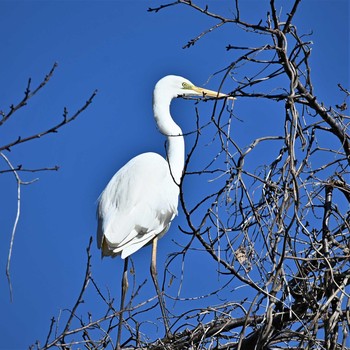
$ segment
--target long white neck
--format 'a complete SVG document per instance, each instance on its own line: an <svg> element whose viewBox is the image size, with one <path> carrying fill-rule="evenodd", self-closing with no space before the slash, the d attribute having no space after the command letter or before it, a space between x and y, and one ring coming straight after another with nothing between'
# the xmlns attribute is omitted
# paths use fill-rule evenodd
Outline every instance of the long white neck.
<svg viewBox="0 0 350 350"><path fill-rule="evenodd" d="M153 100L153 106L154 116L158 127L161 133L167 137L167 159L169 163L171 173L173 178L177 184L180 184L181 177L183 172L184 164L184 156L185 150L184 139L182 135L182 131L180 127L175 123L171 116L170 111L170 104L173 96L159 96L155 90Z"/></svg>

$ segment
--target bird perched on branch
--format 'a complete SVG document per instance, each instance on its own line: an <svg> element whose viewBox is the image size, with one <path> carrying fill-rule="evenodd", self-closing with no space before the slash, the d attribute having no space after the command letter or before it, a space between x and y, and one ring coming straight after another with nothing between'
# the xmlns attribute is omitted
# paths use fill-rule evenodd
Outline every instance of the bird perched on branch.
<svg viewBox="0 0 350 350"><path fill-rule="evenodd" d="M157 281L156 260L157 240L165 234L177 212L179 188L184 166L185 145L181 128L175 123L170 114L170 104L173 98L188 96L233 98L221 93L198 87L185 78L178 76L170 75L159 80L155 87L153 97L153 105L154 117L159 130L167 139L166 159L156 153L150 152L141 154L133 158L114 175L99 198L97 214L98 218L97 243L102 252L102 256L112 256L121 255L121 259L125 259L122 286L122 294L120 310L122 313L127 287L127 271L128 257L148 243L153 242L151 265L151 274L158 296L167 335L170 331L164 301L161 295ZM122 322L122 315L120 318L117 344L119 348Z"/></svg>

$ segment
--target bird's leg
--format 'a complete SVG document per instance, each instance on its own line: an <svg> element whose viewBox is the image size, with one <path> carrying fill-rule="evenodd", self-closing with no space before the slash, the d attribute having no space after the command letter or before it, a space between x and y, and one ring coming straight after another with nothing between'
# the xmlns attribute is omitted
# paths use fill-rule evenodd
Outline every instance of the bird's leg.
<svg viewBox="0 0 350 350"><path fill-rule="evenodd" d="M158 283L157 274L156 262L157 258L157 247L158 237L155 237L153 241L152 248L152 256L150 269L155 288L158 296L159 304L160 306L165 328L166 336L169 337L171 336L168 317L163 296L163 293L161 293Z"/></svg>
<svg viewBox="0 0 350 350"><path fill-rule="evenodd" d="M121 285L122 289L120 307L120 311L118 329L117 339L116 350L120 350L120 343L122 330L123 320L123 314L125 299L126 294L128 287L128 278L127 274L128 268L128 256L124 261L124 267L122 279L122 283Z"/></svg>

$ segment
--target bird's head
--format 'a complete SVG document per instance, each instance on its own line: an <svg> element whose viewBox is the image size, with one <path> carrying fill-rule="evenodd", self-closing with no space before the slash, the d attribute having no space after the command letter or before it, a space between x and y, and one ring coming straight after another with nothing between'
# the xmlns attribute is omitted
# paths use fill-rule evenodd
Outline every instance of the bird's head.
<svg viewBox="0 0 350 350"><path fill-rule="evenodd" d="M187 79L179 76L172 75L168 75L158 81L155 87L155 94L167 95L168 97L173 98L187 96L215 97L217 98L224 97L230 99L234 99L233 97L222 93L198 87L191 82Z"/></svg>

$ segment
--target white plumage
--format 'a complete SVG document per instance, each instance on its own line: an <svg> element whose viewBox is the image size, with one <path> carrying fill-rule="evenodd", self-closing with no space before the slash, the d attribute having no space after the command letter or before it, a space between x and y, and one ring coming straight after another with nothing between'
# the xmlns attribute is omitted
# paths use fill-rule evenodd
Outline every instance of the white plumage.
<svg viewBox="0 0 350 350"><path fill-rule="evenodd" d="M103 255L111 255L120 254L123 259L130 255L152 240L156 236L162 236L167 230L171 221L177 213L179 188L170 175L169 165L165 159L156 153L144 153L132 159L114 175L101 196L98 211L99 222L98 235L98 240Z"/></svg>
<svg viewBox="0 0 350 350"><path fill-rule="evenodd" d="M97 240L98 246L102 251L102 255L120 255L124 259L151 241L156 237L160 237L167 231L172 220L177 213L179 187L184 165L184 157L185 147L181 129L173 120L170 114L170 104L172 99L181 96L199 95L203 96L222 97L228 95L197 87L188 80L182 77L170 75L159 80L155 87L153 97L153 108L155 120L159 130L167 139L167 160L156 153L144 153L133 158L114 175L101 195L98 204L98 225Z"/></svg>

